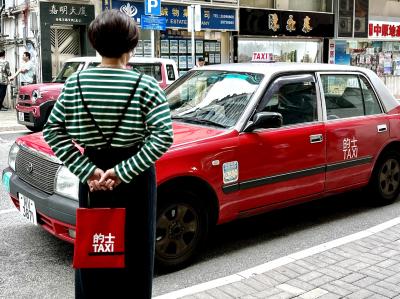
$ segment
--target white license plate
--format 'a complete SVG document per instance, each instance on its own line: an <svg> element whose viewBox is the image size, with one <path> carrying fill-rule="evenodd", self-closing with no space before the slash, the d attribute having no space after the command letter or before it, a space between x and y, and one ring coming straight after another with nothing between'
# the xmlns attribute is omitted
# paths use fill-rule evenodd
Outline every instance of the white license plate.
<svg viewBox="0 0 400 299"><path fill-rule="evenodd" d="M24 121L24 113L22 112L18 112L18 120L20 121Z"/></svg>
<svg viewBox="0 0 400 299"><path fill-rule="evenodd" d="M35 204L34 201L20 193L18 195L19 198L20 210L21 215L29 221L34 224L37 225L37 221Z"/></svg>

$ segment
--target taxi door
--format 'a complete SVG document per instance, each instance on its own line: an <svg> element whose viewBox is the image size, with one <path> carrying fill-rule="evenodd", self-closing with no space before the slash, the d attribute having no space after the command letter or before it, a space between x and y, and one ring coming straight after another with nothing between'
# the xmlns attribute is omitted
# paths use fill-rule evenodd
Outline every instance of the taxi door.
<svg viewBox="0 0 400 299"><path fill-rule="evenodd" d="M389 123L377 96L370 83L364 75L357 73L320 73L319 75L326 114L327 169L326 178L326 191L343 189L350 186L366 184L369 179L373 166L374 159L389 137Z"/></svg>
<svg viewBox="0 0 400 299"><path fill-rule="evenodd" d="M305 74L278 77L270 86L256 111L266 111L282 113L283 118L283 126L278 128L260 129L250 132L242 132L239 136L239 183L241 203L239 205L242 213L249 213L258 208L264 209L270 205L305 197L323 192L325 175L325 154L326 150L325 129L321 116L321 108L319 96L317 92L315 78L313 74Z"/></svg>

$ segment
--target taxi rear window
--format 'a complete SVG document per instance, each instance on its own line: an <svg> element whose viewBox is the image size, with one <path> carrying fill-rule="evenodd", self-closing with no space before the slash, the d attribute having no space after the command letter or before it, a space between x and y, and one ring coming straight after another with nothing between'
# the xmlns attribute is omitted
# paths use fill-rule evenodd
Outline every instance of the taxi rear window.
<svg viewBox="0 0 400 299"><path fill-rule="evenodd" d="M158 82L162 81L161 67L161 63L148 64L140 63L129 63L128 66L128 68L139 71L140 72L155 78Z"/></svg>

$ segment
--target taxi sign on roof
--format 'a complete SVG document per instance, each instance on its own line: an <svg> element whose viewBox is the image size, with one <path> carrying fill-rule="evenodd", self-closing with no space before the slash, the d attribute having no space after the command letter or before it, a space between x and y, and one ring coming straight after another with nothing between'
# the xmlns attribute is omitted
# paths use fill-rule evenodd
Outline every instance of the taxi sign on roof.
<svg viewBox="0 0 400 299"><path fill-rule="evenodd" d="M252 62L272 62L273 60L273 54L268 52L253 52L252 58Z"/></svg>

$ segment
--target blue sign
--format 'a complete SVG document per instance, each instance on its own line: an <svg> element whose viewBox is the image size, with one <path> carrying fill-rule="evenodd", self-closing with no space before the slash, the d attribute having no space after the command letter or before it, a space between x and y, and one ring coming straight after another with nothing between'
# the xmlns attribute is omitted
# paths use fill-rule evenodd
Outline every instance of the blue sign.
<svg viewBox="0 0 400 299"><path fill-rule="evenodd" d="M208 29L213 30L221 30L236 31L236 11L233 9L225 9L202 7L201 10L201 26L202 30ZM187 28L187 19L188 11L187 6L182 5L162 4L161 7L161 16L166 17L166 28ZM146 14L143 2L132 2L117 0L109 1L111 0L103 0L103 10L108 9L117 9L125 13L135 20L138 25L142 26L141 16Z"/></svg>
<svg viewBox="0 0 400 299"><path fill-rule="evenodd" d="M145 15L151 15L160 16L161 12L161 0L145 0Z"/></svg>
<svg viewBox="0 0 400 299"><path fill-rule="evenodd" d="M155 30L166 30L166 18L164 17L160 17L148 16L142 15L141 18L141 27L142 29Z"/></svg>
<svg viewBox="0 0 400 299"><path fill-rule="evenodd" d="M351 57L350 54L346 53L347 43L347 41L341 41L337 40L336 42L335 40L335 64L346 65L350 65L350 61Z"/></svg>

